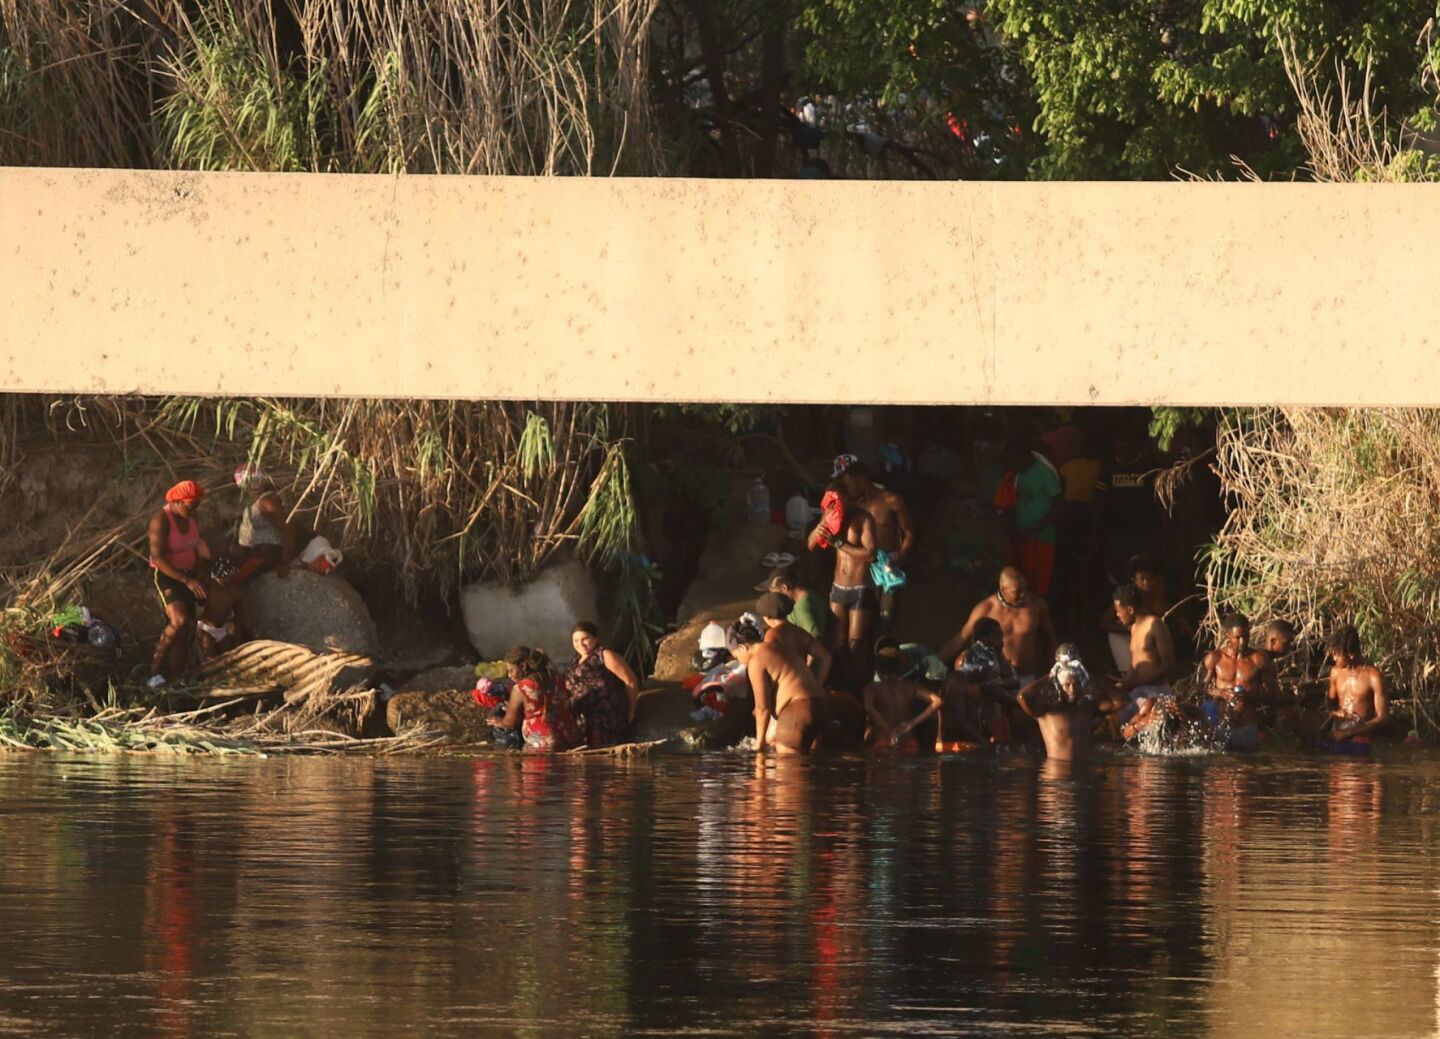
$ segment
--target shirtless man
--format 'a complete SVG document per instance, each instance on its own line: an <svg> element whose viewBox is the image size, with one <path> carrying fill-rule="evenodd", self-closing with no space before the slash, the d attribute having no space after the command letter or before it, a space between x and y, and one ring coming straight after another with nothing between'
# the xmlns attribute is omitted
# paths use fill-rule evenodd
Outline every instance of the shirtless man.
<svg viewBox="0 0 1440 1039"><path fill-rule="evenodd" d="M826 529L826 517L811 531L806 545L813 551L824 541L836 549L836 561L830 599L831 611L838 621L832 640L832 650L848 647L850 656L857 659L866 652L875 608L875 595L869 572L878 546L874 519L850 498L842 481L835 480L826 488L837 494L843 504L843 522L839 533L831 536Z"/></svg>
<svg viewBox="0 0 1440 1039"><path fill-rule="evenodd" d="M890 645L877 650L875 658L876 679L864 688L863 699L867 720L866 742L873 748L913 754L922 750L912 732L935 715L942 705L941 696L902 676L907 661L898 646ZM917 714L916 705L924 705Z"/></svg>
<svg viewBox="0 0 1440 1039"><path fill-rule="evenodd" d="M1321 748L1328 752L1346 754L1368 754L1372 734L1388 723L1388 703L1384 680L1378 669L1364 661L1358 634L1354 626L1346 625L1334 632L1326 645L1332 664L1326 703L1338 705L1329 711L1328 730Z"/></svg>
<svg viewBox="0 0 1440 1039"><path fill-rule="evenodd" d="M903 570L908 562L915 538L913 524L906 504L901 496L874 483L869 469L864 462L855 461L846 468L842 477L850 501L870 514L875 524L876 548L887 553L894 564ZM897 589L881 592L879 599L879 612L881 628L888 631L894 624Z"/></svg>
<svg viewBox="0 0 1440 1039"><path fill-rule="evenodd" d="M823 686L828 678L831 665L831 655L820 640L787 619L794 606L794 601L786 595L776 592L767 592L756 601L755 612L761 619L767 629L764 633L764 642L782 645L798 658L805 661L815 675L818 682Z"/></svg>
<svg viewBox="0 0 1440 1039"><path fill-rule="evenodd" d="M1057 650L1054 665L1048 675L1030 683L1018 693L1017 702L1023 711L1038 723L1045 745L1047 757L1057 760L1075 761L1087 758L1091 750L1094 721L1097 715L1120 710L1125 704L1125 698L1117 693L1105 693L1096 686L1085 669L1073 644L1065 644Z"/></svg>
<svg viewBox="0 0 1440 1039"><path fill-rule="evenodd" d="M1202 661L1204 690L1207 696L1202 708L1211 725L1219 725L1222 717L1234 725L1248 725L1257 723L1259 708L1278 705L1280 693L1271 661L1264 651L1249 646L1250 628L1248 619L1236 612L1221 619L1224 643L1206 654Z"/></svg>
<svg viewBox="0 0 1440 1039"><path fill-rule="evenodd" d="M976 620L971 645L957 657L943 688L942 723L938 741L943 749L946 744L957 741L1002 744L1009 742L1012 734L1008 711L1020 687L1014 668L1003 654L1003 632L998 622L989 616Z"/></svg>
<svg viewBox="0 0 1440 1039"><path fill-rule="evenodd" d="M1119 717L1122 724L1145 706L1144 700L1174 696L1169 682L1175 666L1173 643L1165 622L1157 616L1143 613L1140 594L1135 585L1127 583L1117 587L1111 598L1117 620L1129 633L1130 668L1111 682L1132 701Z"/></svg>
<svg viewBox="0 0 1440 1039"><path fill-rule="evenodd" d="M983 618L991 618L999 624L1002 632L1004 655L1019 674L1021 685L1028 684L1042 669L1055 643L1055 636L1048 607L1042 598L1029 593L1024 575L1016 567L1007 567L1000 572L997 592L975 606L962 630L943 647L939 655L947 662L955 662L960 652L974 640L976 624Z"/></svg>
<svg viewBox="0 0 1440 1039"><path fill-rule="evenodd" d="M743 620L731 626L727 633L727 648L746 669L755 702L755 740L757 753L763 753L772 743L779 754L806 753L820 749L825 728L830 719L829 698L809 668L786 647L778 643L765 643L760 628Z"/></svg>

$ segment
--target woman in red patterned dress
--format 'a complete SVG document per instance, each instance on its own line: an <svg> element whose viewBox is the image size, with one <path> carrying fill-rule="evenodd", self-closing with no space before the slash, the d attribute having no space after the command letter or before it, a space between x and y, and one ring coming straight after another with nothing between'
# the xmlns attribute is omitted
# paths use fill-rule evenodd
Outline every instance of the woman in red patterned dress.
<svg viewBox="0 0 1440 1039"><path fill-rule="evenodd" d="M503 657L512 686L509 703L503 719L489 719L492 727L513 728L520 723L526 750L561 751L570 749L580 744L580 738L561 683L547 655L541 650L518 645Z"/></svg>

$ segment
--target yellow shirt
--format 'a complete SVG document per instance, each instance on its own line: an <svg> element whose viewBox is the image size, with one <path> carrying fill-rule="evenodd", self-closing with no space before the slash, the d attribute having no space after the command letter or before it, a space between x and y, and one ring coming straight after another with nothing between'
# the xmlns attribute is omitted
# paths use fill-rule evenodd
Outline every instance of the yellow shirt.
<svg viewBox="0 0 1440 1039"><path fill-rule="evenodd" d="M1059 469L1064 482L1064 500L1073 502L1090 503L1094 500L1101 467L1101 462L1095 458L1073 458Z"/></svg>

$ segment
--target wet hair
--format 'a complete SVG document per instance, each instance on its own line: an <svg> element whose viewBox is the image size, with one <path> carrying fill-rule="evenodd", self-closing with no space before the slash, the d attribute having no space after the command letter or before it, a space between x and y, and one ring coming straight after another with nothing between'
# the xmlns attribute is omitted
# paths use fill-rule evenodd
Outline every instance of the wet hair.
<svg viewBox="0 0 1440 1039"><path fill-rule="evenodd" d="M784 619L790 614L794 606L794 600L788 595L772 591L761 595L755 603L755 612L764 618Z"/></svg>
<svg viewBox="0 0 1440 1039"><path fill-rule="evenodd" d="M1220 622L1222 631L1227 632L1238 627L1249 631L1251 626L1249 620L1242 614L1238 612L1230 612L1221 617Z"/></svg>
<svg viewBox="0 0 1440 1039"><path fill-rule="evenodd" d="M777 584L792 588L799 588L804 586L793 566L777 567L770 572L767 581L767 587L772 591L777 590Z"/></svg>
<svg viewBox="0 0 1440 1039"><path fill-rule="evenodd" d="M1277 619L1270 622L1266 627L1267 634L1277 635L1294 641L1296 635L1296 631L1293 625L1288 621L1281 619Z"/></svg>
<svg viewBox="0 0 1440 1039"><path fill-rule="evenodd" d="M1130 558L1126 567L1127 576L1132 583L1135 576L1140 573L1150 573L1159 576L1163 576L1163 569L1157 558L1147 554L1139 554Z"/></svg>
<svg viewBox="0 0 1440 1039"><path fill-rule="evenodd" d="M1346 624L1333 631L1326 643L1327 652L1331 654L1339 652L1354 660L1363 659L1362 649L1358 632L1354 626Z"/></svg>
<svg viewBox="0 0 1440 1039"><path fill-rule="evenodd" d="M597 626L593 622L583 621L575 624L572 630L572 637L576 634L584 634L598 638L599 634Z"/></svg>
<svg viewBox="0 0 1440 1039"><path fill-rule="evenodd" d="M1132 583L1128 582L1117 586L1112 594L1112 600L1119 605L1130 608L1138 608L1140 601L1140 594L1138 588Z"/></svg>
<svg viewBox="0 0 1440 1039"><path fill-rule="evenodd" d="M505 663L514 667L519 673L521 678L536 677L551 670L551 661L542 649L518 645L509 650L503 657Z"/></svg>
<svg viewBox="0 0 1440 1039"><path fill-rule="evenodd" d="M726 631L726 646L731 652L740 647L749 646L761 643L764 637L758 627L746 620L740 620L731 625Z"/></svg>
<svg viewBox="0 0 1440 1039"><path fill-rule="evenodd" d="M979 642L997 635L1003 636L1003 627L992 617L983 617L976 620L973 630L973 640Z"/></svg>

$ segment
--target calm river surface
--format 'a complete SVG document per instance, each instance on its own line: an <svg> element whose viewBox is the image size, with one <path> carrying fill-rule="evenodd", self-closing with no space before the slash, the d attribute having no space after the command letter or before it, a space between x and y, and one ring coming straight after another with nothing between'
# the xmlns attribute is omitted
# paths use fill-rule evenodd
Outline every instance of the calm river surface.
<svg viewBox="0 0 1440 1039"><path fill-rule="evenodd" d="M742 753L709 753L633 761L528 758L194 760L0 754L0 1036L263 1036L994 1035L1407 1037L1436 1035L1440 1010L1440 759L1415 753L1375 763L1276 756L1154 759L1115 754L1074 775L1033 760L756 762Z"/></svg>

